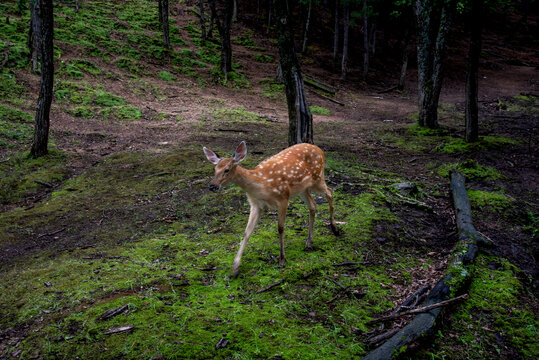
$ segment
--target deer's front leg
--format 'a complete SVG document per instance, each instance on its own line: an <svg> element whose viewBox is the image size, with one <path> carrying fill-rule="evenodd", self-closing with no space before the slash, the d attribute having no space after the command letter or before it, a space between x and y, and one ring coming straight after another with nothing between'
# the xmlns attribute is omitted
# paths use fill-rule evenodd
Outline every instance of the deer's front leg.
<svg viewBox="0 0 539 360"><path fill-rule="evenodd" d="M239 269L241 261L241 258L247 243L258 221L260 213L260 207L251 205L250 213L248 223L246 228L244 237L242 241L239 249L234 261L233 266L233 270L232 277L237 277L239 273Z"/></svg>
<svg viewBox="0 0 539 360"><path fill-rule="evenodd" d="M287 208L288 204L288 201L284 201L279 204L278 211L278 229L280 244L280 250L279 265L284 266L286 262L285 254L284 239L284 226L286 215Z"/></svg>

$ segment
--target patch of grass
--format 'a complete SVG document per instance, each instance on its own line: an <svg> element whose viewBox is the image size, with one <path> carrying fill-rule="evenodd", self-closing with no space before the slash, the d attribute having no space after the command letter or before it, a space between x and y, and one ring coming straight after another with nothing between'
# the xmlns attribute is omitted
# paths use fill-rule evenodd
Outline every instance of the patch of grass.
<svg viewBox="0 0 539 360"><path fill-rule="evenodd" d="M6 105L0 104L0 120L21 123L32 123L34 119L32 115L28 113L23 111Z"/></svg>
<svg viewBox="0 0 539 360"><path fill-rule="evenodd" d="M451 154L456 153L464 153L476 150L483 149L491 149L498 148L502 146L513 145L518 144L519 141L503 137L486 136L484 137L480 137L478 142L472 143L467 143L464 139L460 138L450 138L445 141L441 144L436 147L436 150L442 152Z"/></svg>
<svg viewBox="0 0 539 360"><path fill-rule="evenodd" d="M513 206L514 199L508 196L498 192L490 192L478 190L467 190L470 201L473 208L477 208L481 210L489 209L493 211L500 212Z"/></svg>
<svg viewBox="0 0 539 360"><path fill-rule="evenodd" d="M266 120L258 114L248 111L241 107L232 109L228 108L223 108L213 111L212 118L217 121L224 122L263 122Z"/></svg>
<svg viewBox="0 0 539 360"><path fill-rule="evenodd" d="M142 118L143 114L138 108L131 106L115 106L117 107L108 108L104 109L101 113L102 116L107 117L113 116L121 120L126 120L124 121L132 120L136 120Z"/></svg>
<svg viewBox="0 0 539 360"><path fill-rule="evenodd" d="M250 30L246 30L243 34L232 39L232 42L237 45L246 46L256 46L256 45L252 39L254 36L254 32Z"/></svg>
<svg viewBox="0 0 539 360"><path fill-rule="evenodd" d="M12 153L8 159L0 163L0 202L5 204L10 203L16 203L36 193L38 190L44 187L34 181L37 180L53 184L63 181L70 174L66 162L66 157L64 153L53 148L49 150L49 154L37 159L28 158L28 153Z"/></svg>
<svg viewBox="0 0 539 360"><path fill-rule="evenodd" d="M323 115L327 116L331 114L331 112L329 109L319 106L311 106L310 109L311 110L312 114Z"/></svg>
<svg viewBox="0 0 539 360"><path fill-rule="evenodd" d="M437 171L438 174L444 177L449 177L451 171L456 170L462 173L469 179L475 179L492 180L501 179L502 175L494 168L487 166L481 165L470 159L462 162L456 163L444 164L439 167Z"/></svg>
<svg viewBox="0 0 539 360"><path fill-rule="evenodd" d="M276 100L276 99L285 100L284 84L276 84L273 79L267 79L269 80L264 80L260 82L260 83L264 85L264 87L262 91L262 95L268 98Z"/></svg>
<svg viewBox="0 0 539 360"><path fill-rule="evenodd" d="M271 63L275 62L275 56L273 55L261 54L257 54L254 56L254 60L258 62L265 63Z"/></svg>

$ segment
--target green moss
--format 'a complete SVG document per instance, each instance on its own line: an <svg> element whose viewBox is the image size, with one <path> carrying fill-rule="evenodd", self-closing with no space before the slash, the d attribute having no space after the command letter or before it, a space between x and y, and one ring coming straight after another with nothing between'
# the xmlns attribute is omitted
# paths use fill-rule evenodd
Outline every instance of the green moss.
<svg viewBox="0 0 539 360"><path fill-rule="evenodd" d="M326 116L331 114L331 112L329 109L319 106L311 106L310 109L312 113L313 114L322 115L326 115Z"/></svg>
<svg viewBox="0 0 539 360"><path fill-rule="evenodd" d="M258 62L265 63L271 63L275 62L275 56L271 55L263 54L257 54L254 56L254 60Z"/></svg>
<svg viewBox="0 0 539 360"><path fill-rule="evenodd" d="M471 205L476 208L483 210L488 209L499 212L507 209L513 206L514 199L508 196L501 193L495 192L490 192L478 190L467 190Z"/></svg>
<svg viewBox="0 0 539 360"><path fill-rule="evenodd" d="M225 108L214 110L212 116L214 120L225 122L263 122L266 120L258 114L248 111L243 108L239 107L240 108Z"/></svg>
<svg viewBox="0 0 539 360"><path fill-rule="evenodd" d="M481 165L470 159L462 162L456 163L443 164L438 168L437 173L442 176L449 177L451 171L456 170L462 173L469 179L475 179L492 180L501 179L502 175L495 169L491 167Z"/></svg>
<svg viewBox="0 0 539 360"><path fill-rule="evenodd" d="M441 337L437 340L433 351L419 358L497 358L514 357L516 352L520 358L536 358L539 354L539 347L536 340L539 323L537 316L527 309L527 301L534 301L524 294L522 285L518 278L518 270L506 260L492 256L479 255L473 268L474 274L469 290L469 299L458 306L447 326L444 327L443 333L452 335Z"/></svg>
<svg viewBox="0 0 539 360"><path fill-rule="evenodd" d="M232 42L237 45L246 46L254 46L256 45L252 39L253 39L254 35L253 31L249 30L243 32L243 34L232 39Z"/></svg>
<svg viewBox="0 0 539 360"><path fill-rule="evenodd" d="M35 182L36 180L53 184L63 181L69 175L69 171L66 162L66 156L61 152L53 148L49 150L49 154L45 156L35 159L29 158L27 153L17 153L13 154L6 160L0 163L0 201L3 203L16 203L40 190L43 186Z"/></svg>
<svg viewBox="0 0 539 360"><path fill-rule="evenodd" d="M264 85L264 87L262 91L262 95L268 98L273 99L285 100L284 84L276 84L273 79L269 79L271 80L264 80L260 83Z"/></svg>
<svg viewBox="0 0 539 360"><path fill-rule="evenodd" d="M158 73L158 77L162 80L170 82L172 82L175 80L175 76L170 73L166 71L159 71Z"/></svg>

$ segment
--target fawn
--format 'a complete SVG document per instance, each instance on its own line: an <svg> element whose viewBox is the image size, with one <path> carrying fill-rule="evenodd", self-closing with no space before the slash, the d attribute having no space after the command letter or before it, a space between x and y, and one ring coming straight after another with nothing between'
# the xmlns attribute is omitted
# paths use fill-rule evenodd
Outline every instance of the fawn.
<svg viewBox="0 0 539 360"><path fill-rule="evenodd" d="M229 182L237 184L246 192L251 207L249 218L244 237L234 261L232 277L238 276L242 254L259 218L261 212L266 208L278 209L278 231L280 243L280 251L279 264L284 267L286 259L283 238L284 225L286 213L290 198L296 195L301 195L309 207L309 229L306 241L306 249L310 249L312 245L312 238L316 204L308 190L325 194L330 210L330 225L333 232L338 233L334 218L334 208L332 190L326 185L324 177L325 156L323 151L317 146L306 143L294 145L263 161L253 170L246 169L238 165L246 156L247 152L246 142L242 141L237 148L233 158L221 158L214 152L204 147L203 150L208 160L215 165L215 174L209 186L209 190L216 191Z"/></svg>

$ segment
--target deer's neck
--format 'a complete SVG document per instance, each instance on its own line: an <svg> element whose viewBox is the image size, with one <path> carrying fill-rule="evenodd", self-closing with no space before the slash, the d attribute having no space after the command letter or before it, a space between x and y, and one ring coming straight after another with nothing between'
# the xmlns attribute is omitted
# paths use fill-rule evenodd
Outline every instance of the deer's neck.
<svg viewBox="0 0 539 360"><path fill-rule="evenodd" d="M233 182L249 194L255 194L259 192L262 186L262 180L256 174L253 170L249 170L237 165L235 176Z"/></svg>

